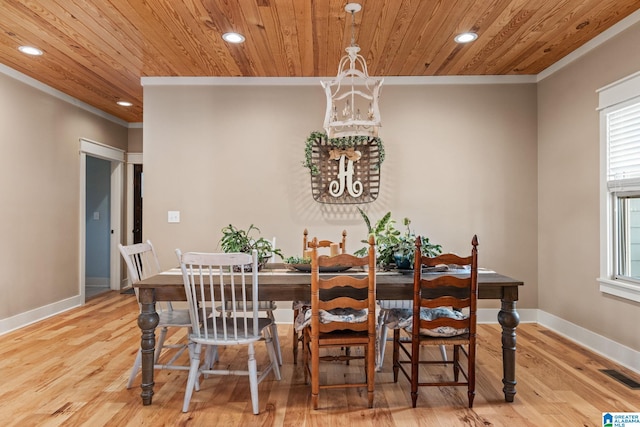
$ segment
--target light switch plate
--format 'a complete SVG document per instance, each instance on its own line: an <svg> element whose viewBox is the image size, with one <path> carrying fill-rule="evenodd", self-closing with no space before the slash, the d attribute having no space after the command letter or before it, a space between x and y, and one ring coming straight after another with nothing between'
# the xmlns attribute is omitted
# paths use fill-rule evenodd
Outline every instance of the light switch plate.
<svg viewBox="0 0 640 427"><path fill-rule="evenodd" d="M171 223L179 223L180 221L180 211L168 211L168 222Z"/></svg>

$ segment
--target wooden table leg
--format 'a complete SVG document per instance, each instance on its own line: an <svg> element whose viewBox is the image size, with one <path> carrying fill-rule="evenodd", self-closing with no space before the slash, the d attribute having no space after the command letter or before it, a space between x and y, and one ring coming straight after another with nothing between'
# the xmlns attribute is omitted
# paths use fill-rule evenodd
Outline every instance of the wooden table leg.
<svg viewBox="0 0 640 427"><path fill-rule="evenodd" d="M154 289L139 288L139 299L141 306L141 310L138 319L138 325L142 332L141 337L141 351L142 355L141 372L142 379L141 384L142 391L141 396L143 401L143 405L150 405L152 402L154 379L153 381L154 369L155 329L159 321L159 316L155 309Z"/></svg>
<svg viewBox="0 0 640 427"><path fill-rule="evenodd" d="M519 316L516 310L516 304L517 294L515 297L505 294L501 300L501 309L498 315L498 320L502 328L503 369L503 390L506 402L513 402L516 392L515 388L516 382L515 376L516 340L516 328L519 323Z"/></svg>

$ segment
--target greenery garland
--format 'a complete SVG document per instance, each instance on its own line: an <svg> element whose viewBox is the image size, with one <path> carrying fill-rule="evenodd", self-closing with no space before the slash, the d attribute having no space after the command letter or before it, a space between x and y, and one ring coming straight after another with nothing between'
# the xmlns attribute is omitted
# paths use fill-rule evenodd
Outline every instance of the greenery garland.
<svg viewBox="0 0 640 427"><path fill-rule="evenodd" d="M305 161L303 162L303 166L309 168L312 176L319 175L319 169L312 161L312 147L314 142L318 139L329 139L327 145L341 149L352 148L359 144L367 143L371 139L371 144L376 144L378 148L379 156L376 168L380 168L385 158L385 153L382 138L376 137L360 136L362 135L333 138L327 138L326 132L312 131L305 143Z"/></svg>

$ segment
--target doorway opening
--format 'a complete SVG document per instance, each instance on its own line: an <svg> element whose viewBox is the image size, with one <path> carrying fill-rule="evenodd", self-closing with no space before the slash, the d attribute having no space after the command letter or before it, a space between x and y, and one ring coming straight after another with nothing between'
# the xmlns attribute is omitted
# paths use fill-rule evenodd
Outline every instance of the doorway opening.
<svg viewBox="0 0 640 427"><path fill-rule="evenodd" d="M124 151L85 139L80 139L80 219L80 237L79 290L82 303L86 301L89 287L104 288L118 291L121 287L121 264L117 245L120 241L121 235Z"/></svg>
<svg viewBox="0 0 640 427"><path fill-rule="evenodd" d="M110 243L111 221L110 215L111 195L111 166L110 161L87 155L86 162L85 249L85 293L88 298L110 290Z"/></svg>

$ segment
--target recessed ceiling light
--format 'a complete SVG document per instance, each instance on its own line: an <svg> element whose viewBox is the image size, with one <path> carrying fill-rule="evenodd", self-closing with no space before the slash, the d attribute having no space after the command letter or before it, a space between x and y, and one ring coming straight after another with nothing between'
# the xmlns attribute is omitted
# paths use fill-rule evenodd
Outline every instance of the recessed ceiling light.
<svg viewBox="0 0 640 427"><path fill-rule="evenodd" d="M125 101L117 101L117 104L121 106L128 107L132 106L133 104L131 102Z"/></svg>
<svg viewBox="0 0 640 427"><path fill-rule="evenodd" d="M19 46L18 49L21 52L29 55L36 56L43 55L43 51L37 48L30 46Z"/></svg>
<svg viewBox="0 0 640 427"><path fill-rule="evenodd" d="M222 38L226 41L230 43L241 43L245 41L245 37L242 35L238 33L233 32L229 32L222 35Z"/></svg>
<svg viewBox="0 0 640 427"><path fill-rule="evenodd" d="M467 33L462 33L458 35L454 38L455 42L460 43L467 43L475 40L479 37L476 33L470 32L465 32Z"/></svg>

